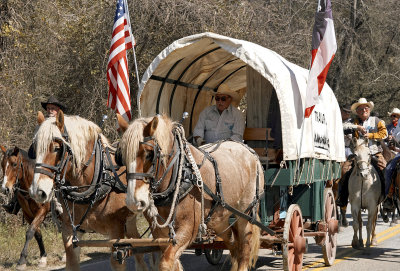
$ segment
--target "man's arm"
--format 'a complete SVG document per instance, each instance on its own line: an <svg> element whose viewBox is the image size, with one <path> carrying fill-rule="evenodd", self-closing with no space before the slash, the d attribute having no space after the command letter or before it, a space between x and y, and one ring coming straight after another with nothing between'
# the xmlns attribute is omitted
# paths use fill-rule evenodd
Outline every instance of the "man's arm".
<svg viewBox="0 0 400 271"><path fill-rule="evenodd" d="M204 144L205 142L204 137L205 129L206 111L207 108L200 113L199 118L193 131L193 133L194 143L198 146L200 146Z"/></svg>
<svg viewBox="0 0 400 271"><path fill-rule="evenodd" d="M387 131L384 121L380 120L379 121L377 125L377 132L375 133L367 133L368 140L369 139L373 139L377 140L384 139L386 138L388 134Z"/></svg>
<svg viewBox="0 0 400 271"><path fill-rule="evenodd" d="M243 135L245 127L245 120L243 115L238 109L235 113L234 111L235 120L234 125L232 131L232 136L230 137L232 140L241 141L243 140Z"/></svg>

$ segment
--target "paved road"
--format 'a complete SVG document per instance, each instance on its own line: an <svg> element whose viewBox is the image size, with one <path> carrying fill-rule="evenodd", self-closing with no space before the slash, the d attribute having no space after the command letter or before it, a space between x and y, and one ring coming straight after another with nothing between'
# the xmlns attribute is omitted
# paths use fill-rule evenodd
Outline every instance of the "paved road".
<svg viewBox="0 0 400 271"><path fill-rule="evenodd" d="M351 216L348 212L347 216L350 222L350 226L346 228L341 228L338 238L338 243L337 256L334 265L328 268L324 266L321 247L316 245L313 238L308 238L309 245L307 255L305 253L303 270L318 270L322 269L337 270L398 270L400 263L400 223L393 227L389 227L389 223L384 223L381 218L378 218L377 227L377 232L378 246L367 249L359 250L352 249L350 245L353 233ZM204 256L195 256L193 250L187 250L181 258L185 271L210 270L230 270L230 265L225 252L220 264L212 267L206 260ZM282 258L278 255L276 256L272 254L271 250L260 250L259 257L256 270L282 270ZM88 264L82 263L81 268L84 271L95 271L110 270L110 266L107 260L102 262L92 263ZM129 270L134 270L134 263L132 259L128 259ZM363 213L363 220L366 221L367 214ZM366 234L365 226L363 235L365 240Z"/></svg>

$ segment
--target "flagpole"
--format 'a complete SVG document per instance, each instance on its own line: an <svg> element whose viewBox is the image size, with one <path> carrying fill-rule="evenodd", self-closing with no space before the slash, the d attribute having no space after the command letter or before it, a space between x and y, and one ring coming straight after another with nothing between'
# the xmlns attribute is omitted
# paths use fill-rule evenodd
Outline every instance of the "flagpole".
<svg viewBox="0 0 400 271"><path fill-rule="evenodd" d="M136 58L135 48L136 42L133 36L132 31L130 31L131 39L133 44L132 45L133 55L134 59L135 71L137 81L138 91L139 93L140 85L138 70ZM129 10L127 0L124 0L124 1L126 8L127 18L130 29L132 29L131 25L130 20ZM140 108L138 108L139 117L141 117L141 115ZM141 101L138 101L138 105L139 107L139 102Z"/></svg>
<svg viewBox="0 0 400 271"><path fill-rule="evenodd" d="M302 123L300 141L300 145L298 151L298 157L296 171L294 175L296 181L297 180L302 176L298 176L300 165L301 154L302 146L302 142L304 133L305 119L305 114L302 114ZM317 11L318 13L320 10L320 1L322 0L318 0ZM309 69L309 74L311 70L311 62L310 60ZM307 92L304 94L307 96ZM326 3L325 1L325 5L326 7ZM308 80L307 83L308 85ZM305 98L307 99L307 97Z"/></svg>

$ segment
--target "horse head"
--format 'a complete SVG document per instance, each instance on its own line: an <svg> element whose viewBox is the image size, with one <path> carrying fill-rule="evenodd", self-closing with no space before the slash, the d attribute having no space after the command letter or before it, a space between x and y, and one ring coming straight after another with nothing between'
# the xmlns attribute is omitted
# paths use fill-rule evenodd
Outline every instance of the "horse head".
<svg viewBox="0 0 400 271"><path fill-rule="evenodd" d="M29 190L30 196L40 203L44 203L50 201L53 195L54 187L59 187L64 185L66 176L79 178L83 174L81 171L85 157L91 153L93 145L102 130L93 123L77 116L65 116L61 109L55 118L51 117L41 123L40 127L36 135L36 160L35 171L33 181Z"/></svg>
<svg viewBox="0 0 400 271"><path fill-rule="evenodd" d="M165 116L155 116L154 118L142 119L137 119L128 126L122 117L118 117L119 125L124 132L123 136L119 145L119 151L121 154L121 160L127 169L127 178L128 182L126 203L128 208L134 212L144 212L150 205L155 184L164 171L167 163L168 155L171 151L173 143L172 126L172 121Z"/></svg>
<svg viewBox="0 0 400 271"><path fill-rule="evenodd" d="M356 166L359 172L364 179L368 177L371 173L371 153L368 144L368 138L353 138L353 152L355 156L355 158Z"/></svg>
<svg viewBox="0 0 400 271"><path fill-rule="evenodd" d="M3 172L3 180L1 188L2 192L8 195L12 194L14 192L14 188L20 178L22 178L22 164L21 157L19 154L20 151L18 147L15 147L7 150L6 148L0 145L1 150L3 154L3 157L1 161L1 165Z"/></svg>

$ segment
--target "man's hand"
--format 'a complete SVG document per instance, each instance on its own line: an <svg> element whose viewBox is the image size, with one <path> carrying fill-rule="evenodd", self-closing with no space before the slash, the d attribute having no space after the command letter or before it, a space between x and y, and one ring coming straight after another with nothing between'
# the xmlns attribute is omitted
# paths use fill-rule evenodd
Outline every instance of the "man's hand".
<svg viewBox="0 0 400 271"><path fill-rule="evenodd" d="M363 135L367 134L367 130L362 126L358 125L357 127L357 131L358 131Z"/></svg>
<svg viewBox="0 0 400 271"><path fill-rule="evenodd" d="M195 137L195 142L198 147L200 147L200 146L205 144L206 143L204 139L202 137L198 136L199 137Z"/></svg>

